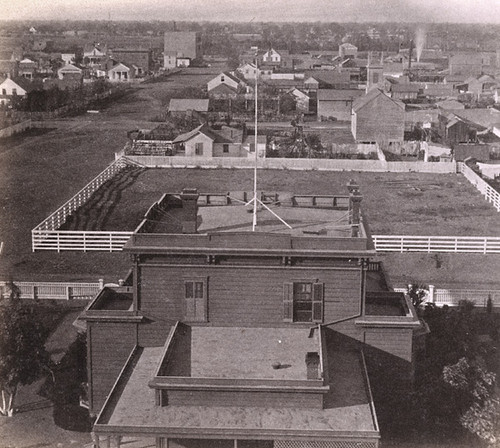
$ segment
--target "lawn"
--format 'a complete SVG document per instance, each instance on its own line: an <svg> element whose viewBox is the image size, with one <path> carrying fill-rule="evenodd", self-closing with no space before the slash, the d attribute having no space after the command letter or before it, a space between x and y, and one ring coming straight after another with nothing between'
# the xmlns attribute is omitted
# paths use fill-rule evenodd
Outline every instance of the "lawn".
<svg viewBox="0 0 500 448"><path fill-rule="evenodd" d="M352 178L359 182L363 197L362 208L373 234L430 235L461 235L500 236L500 215L484 200L480 194L461 174L438 175L421 173L392 173L261 170L258 174L258 188L267 191L288 191L305 194L347 194L346 183ZM134 230L148 208L166 192L179 192L185 187L196 187L200 192L217 193L235 190L253 190L253 171L230 169L219 170L187 169L148 169L140 173L134 182L122 191L119 201L108 217L105 230Z"/></svg>

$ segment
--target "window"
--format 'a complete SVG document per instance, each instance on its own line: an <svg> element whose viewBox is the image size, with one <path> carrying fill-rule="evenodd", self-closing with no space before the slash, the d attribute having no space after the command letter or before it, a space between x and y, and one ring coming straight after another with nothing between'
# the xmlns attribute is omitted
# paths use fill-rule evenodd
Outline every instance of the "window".
<svg viewBox="0 0 500 448"><path fill-rule="evenodd" d="M229 144L223 144L223 153L229 153Z"/></svg>
<svg viewBox="0 0 500 448"><path fill-rule="evenodd" d="M12 95L17 95L17 88L13 88L12 91Z"/></svg>
<svg viewBox="0 0 500 448"><path fill-rule="evenodd" d="M220 81L223 82L225 81L225 79L224 75L221 75Z"/></svg>
<svg viewBox="0 0 500 448"><path fill-rule="evenodd" d="M379 74L377 73L373 73L373 78L372 76L373 83L378 83L379 81Z"/></svg>
<svg viewBox="0 0 500 448"><path fill-rule="evenodd" d="M207 322L207 282L205 277L200 279L184 280L185 311L185 320L193 322Z"/></svg>
<svg viewBox="0 0 500 448"><path fill-rule="evenodd" d="M4 87L2 90L2 95L7 95L6 89Z"/></svg>
<svg viewBox="0 0 500 448"><path fill-rule="evenodd" d="M201 142L197 143L195 143L195 155L203 155L203 143Z"/></svg>
<svg viewBox="0 0 500 448"><path fill-rule="evenodd" d="M283 320L286 322L323 322L323 308L324 284L317 282L299 281L301 282L284 283Z"/></svg>

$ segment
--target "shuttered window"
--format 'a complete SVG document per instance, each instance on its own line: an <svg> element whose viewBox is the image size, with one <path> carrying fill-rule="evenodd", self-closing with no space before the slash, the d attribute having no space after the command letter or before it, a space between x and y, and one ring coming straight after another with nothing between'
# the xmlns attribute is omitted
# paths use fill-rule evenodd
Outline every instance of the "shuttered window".
<svg viewBox="0 0 500 448"><path fill-rule="evenodd" d="M184 280L185 300L185 320L192 322L206 322L208 317L207 312L207 282L205 278L202 279Z"/></svg>
<svg viewBox="0 0 500 448"><path fill-rule="evenodd" d="M283 322L310 322L321 323L323 320L324 284L317 282L316 283L304 281L296 282L284 283L283 296Z"/></svg>

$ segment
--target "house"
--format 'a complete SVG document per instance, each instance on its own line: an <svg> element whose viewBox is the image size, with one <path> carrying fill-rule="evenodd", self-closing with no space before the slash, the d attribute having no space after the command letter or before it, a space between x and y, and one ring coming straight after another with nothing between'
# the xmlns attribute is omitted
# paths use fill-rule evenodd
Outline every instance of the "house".
<svg viewBox="0 0 500 448"><path fill-rule="evenodd" d="M19 77L14 79L10 78L6 78L0 81L0 104L9 104L14 98L19 97L24 97L33 89L31 82L26 79L27 78Z"/></svg>
<svg viewBox="0 0 500 448"><path fill-rule="evenodd" d="M175 51L164 51L164 68L168 70L172 69L177 67L177 52Z"/></svg>
<svg viewBox="0 0 500 448"><path fill-rule="evenodd" d="M106 62L108 58L107 54L106 49L101 49L96 46L90 46L84 48L83 57L83 62L86 66L93 67L100 66Z"/></svg>
<svg viewBox="0 0 500 448"><path fill-rule="evenodd" d="M390 93L391 98L399 100L416 100L422 88L418 84L408 83L396 83L391 86Z"/></svg>
<svg viewBox="0 0 500 448"><path fill-rule="evenodd" d="M357 89L319 89L317 92L317 112L318 120L332 118L343 121L350 121L351 117L353 102L358 98L364 95L364 91Z"/></svg>
<svg viewBox="0 0 500 448"><path fill-rule="evenodd" d="M261 448L362 446L368 448L378 448L380 434L367 373L378 367L396 384L396 369L409 372L423 331L411 302L401 293L366 293L367 264L374 254L360 212L361 193L354 189L350 195L332 194L304 195L292 192L259 191L259 207L253 216L246 204L254 195L247 191L229 192L221 186L222 193L200 194L196 189L186 188L180 193L166 193L154 204L124 249L132 258L132 270L122 286L104 288L81 314L87 326L89 408L92 415L97 415L93 430L97 439L117 439L128 434L156 440L156 447L193 448L203 446Z"/></svg>
<svg viewBox="0 0 500 448"><path fill-rule="evenodd" d="M192 60L200 59L202 56L202 47L201 34L197 32L175 31L164 33L164 68L169 69L182 66L189 66ZM172 64L175 58L175 63L173 66Z"/></svg>
<svg viewBox="0 0 500 448"><path fill-rule="evenodd" d="M175 115L183 115L189 113L195 112L199 113L204 114L208 113L209 103L209 99L174 99L174 98L170 100L168 110L169 113Z"/></svg>
<svg viewBox="0 0 500 448"><path fill-rule="evenodd" d="M137 77L142 77L152 71L153 67L152 49L130 48L113 48L111 51L111 55L115 60L123 63L129 66L133 65L137 67L136 74Z"/></svg>
<svg viewBox="0 0 500 448"><path fill-rule="evenodd" d="M31 80L35 77L34 76L37 71L37 63L34 61L28 58L24 58L19 62L18 71L18 75L27 79Z"/></svg>
<svg viewBox="0 0 500 448"><path fill-rule="evenodd" d="M439 115L439 132L443 140L452 145L463 143L477 143L477 133L485 130L485 128L465 118L459 116L455 113L448 111L442 111Z"/></svg>
<svg viewBox="0 0 500 448"><path fill-rule="evenodd" d="M447 99L449 100L445 100L437 102L436 105L439 108L445 110L454 110L465 109L465 105L462 103L456 100L452 99Z"/></svg>
<svg viewBox="0 0 500 448"><path fill-rule="evenodd" d="M311 98L308 94L296 88L292 88L287 94L292 96L295 102L297 111L308 114L310 111L310 102Z"/></svg>
<svg viewBox="0 0 500 448"><path fill-rule="evenodd" d="M242 142L242 146L246 153L248 158L255 158L255 135L247 135ZM266 158L267 140L267 135L257 135L257 157L261 159Z"/></svg>
<svg viewBox="0 0 500 448"><path fill-rule="evenodd" d="M81 80L83 75L83 70L78 67L72 64L66 64L66 65L57 70L58 75L58 79L62 80L63 79L70 79Z"/></svg>
<svg viewBox="0 0 500 448"><path fill-rule="evenodd" d="M241 84L243 84L241 80L234 75L228 72L224 72L207 82L207 89L210 94L215 88L221 86L219 85L224 85L230 88L232 91L237 92Z"/></svg>
<svg viewBox="0 0 500 448"><path fill-rule="evenodd" d="M311 77L319 83L319 88L342 89L346 89L350 88L351 84L350 73L346 72L342 72L338 70L306 70L304 74L304 79L306 80Z"/></svg>
<svg viewBox="0 0 500 448"><path fill-rule="evenodd" d="M16 59L16 54L12 51L4 51L0 49L0 76L7 77L11 77L13 78L18 76L18 59Z"/></svg>
<svg viewBox="0 0 500 448"><path fill-rule="evenodd" d="M350 58L348 57L356 58L357 56L358 48L354 45L346 42L339 45L339 51L338 53L341 59Z"/></svg>
<svg viewBox="0 0 500 448"><path fill-rule="evenodd" d="M404 104L397 100L391 98L386 95L380 90L375 88L371 90L365 95L355 100L352 107L351 129L354 139L358 142L368 143L385 142L389 144L403 142L404 138L405 120L405 108Z"/></svg>
<svg viewBox="0 0 500 448"><path fill-rule="evenodd" d="M253 63L244 63L238 67L237 71L242 74L245 80L255 80L257 76L262 77L268 77L273 73L273 68L268 66L266 67L261 67L257 68L257 66Z"/></svg>
<svg viewBox="0 0 500 448"><path fill-rule="evenodd" d="M131 66L131 68L123 63L119 62L115 62L111 68L107 72L107 77L110 82L128 82L135 78L135 68Z"/></svg>
<svg viewBox="0 0 500 448"><path fill-rule="evenodd" d="M482 70L482 65L483 61L481 53L461 52L452 55L449 59L449 75L455 75L476 76L481 74Z"/></svg>
<svg viewBox="0 0 500 448"><path fill-rule="evenodd" d="M197 156L208 157L254 157L255 145L254 136L246 136L245 132L241 129L232 128L228 126L223 126L219 129L213 129L204 123L191 131L180 135L173 140L176 155L183 155L186 157L193 157ZM258 157L265 157L266 143L266 136L258 136Z"/></svg>

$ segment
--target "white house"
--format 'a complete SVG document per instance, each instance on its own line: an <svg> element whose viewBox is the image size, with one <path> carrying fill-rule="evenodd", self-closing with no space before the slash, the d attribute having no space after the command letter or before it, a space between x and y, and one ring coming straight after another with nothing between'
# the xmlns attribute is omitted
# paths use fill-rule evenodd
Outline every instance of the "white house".
<svg viewBox="0 0 500 448"><path fill-rule="evenodd" d="M265 53L262 57L262 61L265 63L270 64L280 64L282 59L280 53L279 53L275 50L271 48L270 50Z"/></svg>
<svg viewBox="0 0 500 448"><path fill-rule="evenodd" d="M126 82L130 81L133 76L133 72L131 68L126 65L122 63L117 63L110 69L108 71L107 75L110 82Z"/></svg>
<svg viewBox="0 0 500 448"><path fill-rule="evenodd" d="M70 64L67 64L59 69L58 70L58 78L61 79L80 79L82 76L82 70L74 65Z"/></svg>
<svg viewBox="0 0 500 448"><path fill-rule="evenodd" d="M207 89L209 92L222 84L226 85L232 89L237 90L241 82L239 79L230 73L225 72L218 75L207 83Z"/></svg>
<svg viewBox="0 0 500 448"><path fill-rule="evenodd" d="M11 101L12 97L16 96L25 97L27 94L29 89L26 80L14 80L10 78L5 78L0 84L0 104L6 104Z"/></svg>

